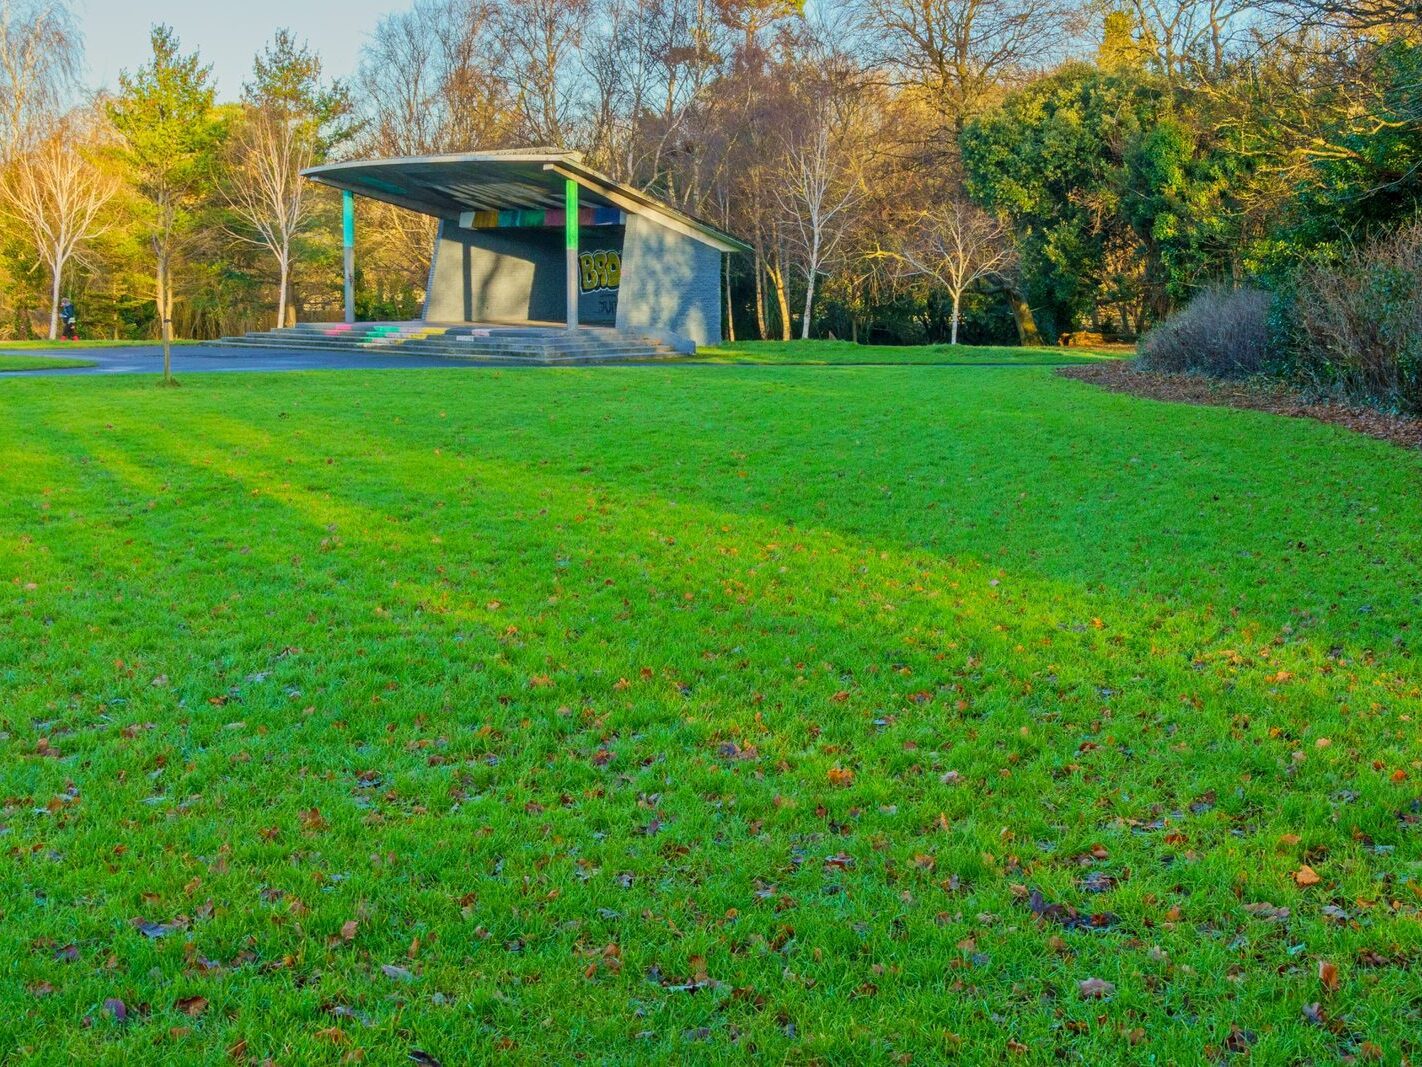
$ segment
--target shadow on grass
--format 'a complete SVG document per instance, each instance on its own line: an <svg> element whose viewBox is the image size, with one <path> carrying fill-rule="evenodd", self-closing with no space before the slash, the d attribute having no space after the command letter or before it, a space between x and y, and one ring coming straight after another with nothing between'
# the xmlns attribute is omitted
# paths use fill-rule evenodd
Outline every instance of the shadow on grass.
<svg viewBox="0 0 1422 1067"><path fill-rule="evenodd" d="M980 1049L1004 1033L1106 1062L1122 1025L1147 1024L1152 1053L1179 1060L1237 1022L1265 1034L1256 1050L1327 1056L1330 1034L1298 1017L1318 978L1289 946L1336 959L1415 938L1408 912L1373 908L1366 927L1327 922L1291 880L1299 856L1279 839L1301 833L1349 905L1407 877L1398 821L1402 790L1370 765L1399 766L1411 751L1397 711L1416 699L1417 671L1403 641L1417 588L1417 465L1379 465L1383 447L1267 417L1143 405L1030 374L805 376L602 370L555 375L411 373L387 380L309 376L190 380L180 395L104 381L95 393L54 384L24 388L26 423L0 426L6 449L23 444L0 540L0 620L14 637L0 658L9 711L0 791L14 797L0 936L21 982L52 981L59 995L31 1002L26 1025L82 1047L138 1048L148 1033L80 1028L74 1020L115 992L163 1011L191 961L254 955L207 990L234 1025L314 1060L333 1004L360 1004L369 1039L481 1047L494 1031L553 1054L570 1031L669 1061L699 1027L732 1049L719 1017L729 1010L766 1054L833 1053L833 1034L874 1027L928 1058L949 1024ZM1083 907L1106 898L1116 923L1101 932L1043 930L1015 894L1025 883ZM394 958L479 1011L447 1013L372 967ZM179 936L149 940L132 927L135 914L198 914L209 893L219 907ZM1293 925L1233 948L1258 900L1294 905ZM1122 1002L1083 1005L1054 993L1089 973L1120 983ZM1348 997L1405 996L1406 968L1384 967L1371 985L1345 970ZM698 970L774 1005L741 1013L732 993L667 988ZM42 938L122 967L71 966L59 983ZM1105 898L1082 886L1086 869L1113 879ZM624 978L593 968L613 943ZM71 782L84 803L44 807ZM1141 973L1175 982L1162 1003ZM1376 1036L1401 1040L1405 1010ZM355 945L337 933L359 914Z"/></svg>

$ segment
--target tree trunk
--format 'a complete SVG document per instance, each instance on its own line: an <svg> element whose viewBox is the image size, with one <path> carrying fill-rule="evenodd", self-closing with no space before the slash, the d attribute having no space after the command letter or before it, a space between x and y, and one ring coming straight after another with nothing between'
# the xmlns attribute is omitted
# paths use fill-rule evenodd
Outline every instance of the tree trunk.
<svg viewBox="0 0 1422 1067"><path fill-rule="evenodd" d="M52 274L51 307L50 322L48 340L56 341L58 334L58 310L60 298L62 266L57 264L53 269Z"/></svg>
<svg viewBox="0 0 1422 1067"><path fill-rule="evenodd" d="M810 340L810 335L813 303L816 285L816 275L812 270L807 279L807 287L801 333L801 340Z"/></svg>
<svg viewBox="0 0 1422 1067"><path fill-rule="evenodd" d="M766 270L772 284L780 316L781 340L789 342L792 338L792 325L789 306L787 289L785 283L784 274L777 257L777 262L767 262Z"/></svg>
<svg viewBox="0 0 1422 1067"><path fill-rule="evenodd" d="M1020 292L1008 288L1005 293L1009 303L1019 335L1019 344L1023 346L1041 346L1043 342L1030 307Z"/></svg>
<svg viewBox="0 0 1422 1067"><path fill-rule="evenodd" d="M282 257L279 261L279 292L277 322L276 324L278 329L286 327L287 298L289 266L287 257Z"/></svg>
<svg viewBox="0 0 1422 1067"><path fill-rule="evenodd" d="M764 272L765 268L763 255L758 245L755 252L754 272L755 276L755 312L759 339L763 341L768 340L768 330L765 311Z"/></svg>
<svg viewBox="0 0 1422 1067"><path fill-rule="evenodd" d="M167 275L167 265L164 258L160 258L158 269L157 281L160 322L160 336L163 354L163 381L168 384L172 383L171 364L171 343L170 330L171 308L171 292Z"/></svg>
<svg viewBox="0 0 1422 1067"><path fill-rule="evenodd" d="M724 335L729 342L735 343L734 307L733 309L730 261L729 256L723 256L723 271L725 283L726 309L726 319Z"/></svg>
<svg viewBox="0 0 1422 1067"><path fill-rule="evenodd" d="M821 250L820 234L816 229L811 245L809 259L806 272L806 292L801 332L801 340L810 340L813 305L816 289L817 276Z"/></svg>
<svg viewBox="0 0 1422 1067"><path fill-rule="evenodd" d="M952 293L952 306L950 336L950 345L955 346L958 344L958 332L960 313L961 290L954 289Z"/></svg>

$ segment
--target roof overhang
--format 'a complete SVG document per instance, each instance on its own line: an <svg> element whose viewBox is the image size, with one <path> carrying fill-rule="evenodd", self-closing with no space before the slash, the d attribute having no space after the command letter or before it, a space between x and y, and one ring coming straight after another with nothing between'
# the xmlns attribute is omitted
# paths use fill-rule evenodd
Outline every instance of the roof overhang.
<svg viewBox="0 0 1422 1067"><path fill-rule="evenodd" d="M619 208L630 213L646 216L668 228L724 252L749 252L749 246L719 229L583 165L580 154L547 149L520 150L353 161L323 165L302 172L314 182L439 218L453 220L467 212L522 208L551 210L563 207L566 179L580 186L580 200L588 205Z"/></svg>

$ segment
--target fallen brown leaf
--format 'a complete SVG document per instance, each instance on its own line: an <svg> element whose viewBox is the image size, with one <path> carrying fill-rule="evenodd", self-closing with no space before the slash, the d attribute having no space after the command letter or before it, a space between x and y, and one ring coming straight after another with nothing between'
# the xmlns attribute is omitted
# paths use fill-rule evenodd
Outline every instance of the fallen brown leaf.
<svg viewBox="0 0 1422 1067"><path fill-rule="evenodd" d="M1107 999L1115 993L1115 985L1108 981L1093 977L1078 982L1078 994L1083 999Z"/></svg>
<svg viewBox="0 0 1422 1067"><path fill-rule="evenodd" d="M1330 992L1336 992L1340 984L1338 972L1336 965L1328 961L1320 960L1318 966L1318 976L1322 985Z"/></svg>
<svg viewBox="0 0 1422 1067"><path fill-rule="evenodd" d="M854 772L848 769L837 767L832 767L827 774L827 778L831 785L843 788L850 786L854 780Z"/></svg>

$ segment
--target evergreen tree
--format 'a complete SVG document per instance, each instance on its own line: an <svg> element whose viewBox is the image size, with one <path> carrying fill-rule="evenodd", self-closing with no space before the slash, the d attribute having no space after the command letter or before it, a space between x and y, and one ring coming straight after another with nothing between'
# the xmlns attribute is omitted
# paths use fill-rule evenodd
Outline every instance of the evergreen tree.
<svg viewBox="0 0 1422 1067"><path fill-rule="evenodd" d="M153 256L155 293L164 354L164 382L172 383L170 346L173 302L173 269L175 258L194 232L205 200L212 192L215 161L226 127L215 107L210 67L202 65L197 53L182 55L179 41L171 27L159 24L150 31L152 57L149 63L135 72L119 74L119 94L108 104L111 121L124 142L122 151L131 181L146 210L141 224Z"/></svg>

